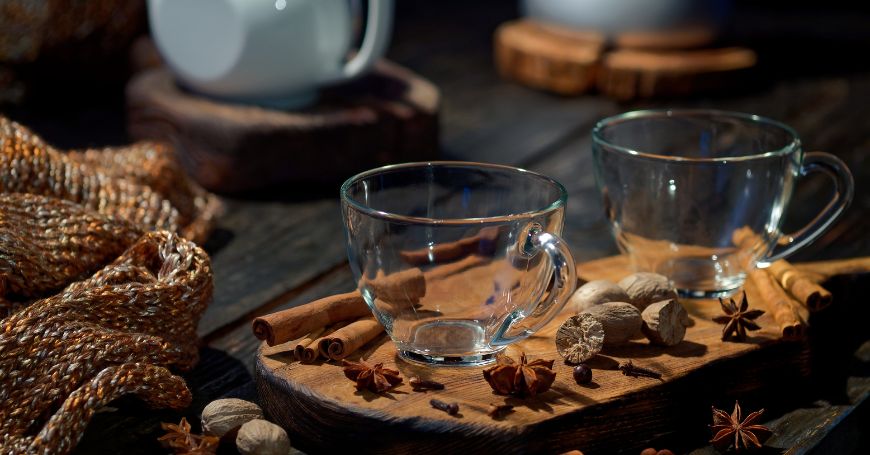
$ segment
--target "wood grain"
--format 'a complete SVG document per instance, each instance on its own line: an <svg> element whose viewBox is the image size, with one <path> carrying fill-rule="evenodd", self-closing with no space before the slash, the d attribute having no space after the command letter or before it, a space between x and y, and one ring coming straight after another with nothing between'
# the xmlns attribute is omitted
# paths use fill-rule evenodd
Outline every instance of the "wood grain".
<svg viewBox="0 0 870 455"><path fill-rule="evenodd" d="M717 31L710 26L700 25L688 25L680 27L671 27L659 30L641 31L630 31L619 33L614 37L614 44L617 48L630 49L659 50L690 49L710 46L716 38Z"/></svg>
<svg viewBox="0 0 870 455"><path fill-rule="evenodd" d="M211 251L215 282L214 299L200 320L199 335L206 336L226 325L237 322L249 325L250 315L272 302L276 305L283 301L273 302L283 295L345 262L346 257L341 216L337 199L307 202L253 201L227 200L227 213L217 222L217 229L206 246Z"/></svg>
<svg viewBox="0 0 870 455"><path fill-rule="evenodd" d="M780 342L778 328L761 297L750 284L745 287L751 305L769 312L757 320L764 327L744 343L721 342L721 326L709 320L721 312L715 300L684 301L693 321L682 344L668 348L653 346L644 341L611 348L592 361L595 387L585 388L573 384L570 367L557 360L557 378L552 390L534 399L507 398L494 395L481 376L481 368L428 368L398 360L393 344L383 338L362 350L367 361L399 369L406 378L414 375L444 383L447 390L416 394L405 384L382 396L356 391L336 364L306 365L294 363L285 346L259 348L255 374L266 411L288 429L301 448L335 449L358 438L363 427L371 442L363 450L401 453L411 450L426 453L447 448L487 453L517 453L542 450L553 451L577 448L594 453L638 443L666 427L682 401L691 399L679 393L682 388L697 390L704 384L722 383L708 399L725 394L749 394L762 388L787 382L800 383L809 373L807 344ZM578 265L583 279L617 279L630 273L624 257L613 257ZM538 333L509 350L524 350L532 358L558 358L551 338L565 314ZM664 381L629 378L614 369L618 363L626 360L664 372ZM489 403L505 401L516 406L515 412L498 422L485 415ZM451 417L428 406L431 397L460 403L460 417ZM719 372L741 364L741 368L726 379L705 370ZM433 448L432 444L443 432L451 432L450 440ZM607 416L606 423L594 423L599 416Z"/></svg>
<svg viewBox="0 0 870 455"><path fill-rule="evenodd" d="M503 77L521 82L528 86L551 91L563 95L575 95L583 93L594 87L597 68L604 48L604 34L591 31L580 31L528 20L518 20L503 24L496 30L494 40L494 50L496 66Z"/></svg>
<svg viewBox="0 0 870 455"><path fill-rule="evenodd" d="M597 89L603 94L621 101L642 98L692 95L739 85L745 72L756 64L757 56L753 50L738 47L697 49L686 49L709 43L713 37L712 30L700 28L670 31L666 33L635 33L616 37L616 49L606 49L604 35L592 30L577 30L527 19L505 22L495 30L494 45L495 65L502 76L530 87L562 95L580 95Z"/></svg>
<svg viewBox="0 0 870 455"><path fill-rule="evenodd" d="M738 87L744 81L746 72L756 64L757 58L755 52L747 48L733 47L729 48L674 51L651 51L628 49L618 49L605 54L597 82L597 86L602 93L618 100L629 100L639 98L685 96L692 94L706 93L731 87Z"/></svg>

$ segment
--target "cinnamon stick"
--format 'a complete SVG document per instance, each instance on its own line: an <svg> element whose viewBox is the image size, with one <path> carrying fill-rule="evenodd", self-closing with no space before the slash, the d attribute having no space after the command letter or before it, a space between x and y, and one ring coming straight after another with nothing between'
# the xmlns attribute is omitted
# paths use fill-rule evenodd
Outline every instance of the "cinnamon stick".
<svg viewBox="0 0 870 455"><path fill-rule="evenodd" d="M491 256L494 252L497 240L499 236L499 231L497 227L487 227L480 230L476 235L455 241L442 243L430 247L417 250L400 252L400 257L409 264L418 265L448 262L453 261L472 254Z"/></svg>
<svg viewBox="0 0 870 455"><path fill-rule="evenodd" d="M425 296L426 290L426 281L422 271L418 268L413 268L386 275L382 270L378 270L375 278L371 280L365 280L365 284L374 292L375 297L385 301L398 302L414 302Z"/></svg>
<svg viewBox="0 0 870 455"><path fill-rule="evenodd" d="M327 349L329 358L333 360L340 360L350 355L364 345L378 336L384 331L383 327L378 321L371 317L358 320L338 330L331 335L331 340Z"/></svg>
<svg viewBox="0 0 870 455"><path fill-rule="evenodd" d="M424 273L426 280L434 280L443 279L462 272L469 269L482 265L490 261L491 259L477 255L472 255L455 262L450 263L435 267Z"/></svg>
<svg viewBox="0 0 870 455"><path fill-rule="evenodd" d="M748 226L744 226L735 229L732 233L732 243L738 247L747 248L757 243L760 243L760 237Z"/></svg>
<svg viewBox="0 0 870 455"><path fill-rule="evenodd" d="M302 354L299 360L304 363L312 363L316 361L321 357L328 358L327 354L320 351L325 342L327 346L331 336L337 330L347 325L351 321L341 321L327 328L320 337L315 338L310 344L303 349Z"/></svg>
<svg viewBox="0 0 870 455"><path fill-rule="evenodd" d="M337 322L351 320L370 315L370 310L359 292L355 291L323 298L310 303L257 318L253 322L252 329L256 337L267 342L271 346L300 338L318 329ZM420 269L414 268L387 275L379 270L375 279L366 282L377 298L387 301L398 302L416 302L425 295L426 289L425 277Z"/></svg>
<svg viewBox="0 0 870 455"><path fill-rule="evenodd" d="M860 257L847 259L828 261L795 264L794 267L814 282L821 283L837 275L848 275L865 274L870 273L870 257Z"/></svg>
<svg viewBox="0 0 870 455"><path fill-rule="evenodd" d="M294 349L294 354L297 360L302 360L305 348L310 345L323 334L326 329L324 326L323 328L317 329L306 336L297 343Z"/></svg>
<svg viewBox="0 0 870 455"><path fill-rule="evenodd" d="M258 339L266 341L269 346L282 343L299 338L318 329L334 323L370 315L370 311L359 292L353 292L340 294L323 298L310 303L256 318L253 322L252 328L254 334Z"/></svg>
<svg viewBox="0 0 870 455"><path fill-rule="evenodd" d="M779 284L773 275L765 270L755 268L749 274L762 298L766 302L773 314L775 320L780 327L782 338L791 340L803 338L805 332L805 323L800 316L798 309L799 305Z"/></svg>
<svg viewBox="0 0 870 455"><path fill-rule="evenodd" d="M771 264L768 270L788 292L807 307L809 311L814 312L825 308L832 303L832 297L831 293L802 273L785 260L779 260Z"/></svg>
<svg viewBox="0 0 870 455"><path fill-rule="evenodd" d="M755 267L756 262L759 256L761 256L766 248L766 243L762 237L756 233L748 226L743 226L734 230L732 234L732 241L737 249L735 256L735 260L745 271Z"/></svg>

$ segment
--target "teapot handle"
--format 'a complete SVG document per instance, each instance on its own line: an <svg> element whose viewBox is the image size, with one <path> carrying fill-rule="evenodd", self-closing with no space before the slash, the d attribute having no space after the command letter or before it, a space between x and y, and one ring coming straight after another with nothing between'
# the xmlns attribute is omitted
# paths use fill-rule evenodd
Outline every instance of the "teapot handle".
<svg viewBox="0 0 870 455"><path fill-rule="evenodd" d="M339 76L339 80L347 80L357 77L372 66L376 60L384 54L390 39L394 5L393 0L369 0L365 34L358 53L345 64Z"/></svg>

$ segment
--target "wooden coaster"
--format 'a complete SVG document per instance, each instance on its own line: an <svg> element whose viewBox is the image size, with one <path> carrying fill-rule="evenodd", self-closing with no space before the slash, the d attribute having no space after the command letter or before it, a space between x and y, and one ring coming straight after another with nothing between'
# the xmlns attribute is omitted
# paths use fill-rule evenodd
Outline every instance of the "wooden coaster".
<svg viewBox="0 0 870 455"><path fill-rule="evenodd" d="M743 73L755 65L757 58L755 52L747 48L734 47L730 48L677 51L616 50L606 54L603 60L597 83L599 90L610 97L620 100L658 96L684 96L696 93L707 92L738 84L742 79Z"/></svg>
<svg viewBox="0 0 870 455"><path fill-rule="evenodd" d="M756 55L752 50L740 47L697 49L692 48L709 44L714 36L711 30L702 28L673 30L668 32L626 33L615 37L616 50L606 51L604 36L597 32L579 31L524 19L503 24L496 30L494 46L496 66L503 77L517 81L525 85L563 95L576 95L589 92L597 88L606 95L621 100L659 96L680 96L709 91L739 84L742 73L756 65Z"/></svg>
<svg viewBox="0 0 870 455"><path fill-rule="evenodd" d="M528 339L508 348L515 357L520 349L532 359L555 359L556 380L550 390L531 399L495 395L482 376L482 367L424 367L398 359L393 343L385 335L364 347L350 359L365 358L367 362L399 370L406 382L382 395L356 390L336 363L301 364L293 360L291 343L269 347L262 344L256 358L256 379L261 402L269 418L287 429L294 446L306 451L331 452L354 445L354 453L560 453L577 448L591 454L625 452L678 429L691 427L703 432L710 418L710 406L729 407L738 397L743 405L754 402L773 408L776 403L789 402L808 385L810 362L807 343L783 341L770 307L750 282L745 287L751 307L769 311L756 320L762 327L743 342L721 341L722 327L711 320L722 312L718 300L681 300L692 320L684 341L673 347L660 347L640 340L609 348L588 362L593 370L593 383L581 386L573 382L571 366L564 364L555 349L554 336L559 324L569 316L566 312ZM470 290L461 298L482 299L492 291L487 264L473 268L431 284L433 293L441 288ZM610 257L577 265L583 280L605 279L616 281L631 273L626 257ZM798 268L822 279L851 272L850 261L800 264ZM663 373L662 380L626 377L616 367L625 361ZM417 393L406 383L412 375L444 383L446 389ZM452 416L430 406L430 399L459 403L459 414ZM514 411L497 420L486 415L491 403L513 405ZM474 285L482 282L486 292L477 292Z"/></svg>
<svg viewBox="0 0 870 455"><path fill-rule="evenodd" d="M246 192L287 185L334 184L360 171L386 164L433 159L438 155L438 113L440 106L440 93L434 85L407 69L386 61L380 61L367 76L348 83L323 90L316 105L299 111L282 111L246 105L232 104L200 96L179 88L170 72L162 67L145 70L133 77L127 88L128 131L133 138L165 141L171 143L184 167L200 184L212 191L224 193Z"/></svg>
<svg viewBox="0 0 870 455"><path fill-rule="evenodd" d="M715 41L716 33L713 28L705 26L689 26L680 28L658 31L623 32L613 38L615 48L626 49L665 50L679 50L699 48L709 46Z"/></svg>
<svg viewBox="0 0 870 455"><path fill-rule="evenodd" d="M605 38L601 33L578 31L527 20L520 20L502 24L495 33L495 59L498 70L502 76L535 88L543 89L564 95L582 94L594 86L596 68L600 60Z"/></svg>

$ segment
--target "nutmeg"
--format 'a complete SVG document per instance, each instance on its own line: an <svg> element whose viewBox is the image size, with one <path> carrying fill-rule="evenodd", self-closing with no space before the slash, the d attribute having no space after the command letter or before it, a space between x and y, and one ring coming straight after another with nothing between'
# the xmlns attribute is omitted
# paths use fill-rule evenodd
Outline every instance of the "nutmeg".
<svg viewBox="0 0 870 455"><path fill-rule="evenodd" d="M291 446L289 438L283 428L265 420L259 419L248 421L240 427L236 440L236 445L239 452L244 455L286 455L291 451Z"/></svg>
<svg viewBox="0 0 870 455"><path fill-rule="evenodd" d="M603 327L604 331L604 345L610 345L621 344L633 338L639 337L641 333L642 320L640 311L630 303L624 302L609 302L596 305L584 311L583 314L589 314L599 321Z"/></svg>
<svg viewBox="0 0 870 455"><path fill-rule="evenodd" d="M630 303L635 306L638 310L642 311L651 303L665 300L678 298L676 290L671 287L669 279L662 275L654 273L640 272L628 276L622 279L618 284L628 294Z"/></svg>
<svg viewBox="0 0 870 455"><path fill-rule="evenodd" d="M608 280L593 280L579 287L571 297L568 303L570 309L575 313L579 313L598 304L610 302L626 302L630 300L628 294L617 284Z"/></svg>
<svg viewBox="0 0 870 455"><path fill-rule="evenodd" d="M578 364L591 358L602 350L605 333L601 323L590 314L582 313L571 317L564 321L556 333L555 340L557 351L569 364Z"/></svg>
<svg viewBox="0 0 870 455"><path fill-rule="evenodd" d="M669 299L651 304L642 312L643 325L642 330L645 336L653 343L668 346L672 346L681 342L685 335L688 318L688 314L682 305L677 301L673 299Z"/></svg>
<svg viewBox="0 0 870 455"><path fill-rule="evenodd" d="M234 398L229 398L225 399L220 399L210 402L203 410L201 416L202 427L204 432L211 435L222 437L227 433L236 429L245 423L252 420L263 418L263 413L259 406L248 401Z"/></svg>

